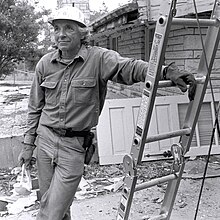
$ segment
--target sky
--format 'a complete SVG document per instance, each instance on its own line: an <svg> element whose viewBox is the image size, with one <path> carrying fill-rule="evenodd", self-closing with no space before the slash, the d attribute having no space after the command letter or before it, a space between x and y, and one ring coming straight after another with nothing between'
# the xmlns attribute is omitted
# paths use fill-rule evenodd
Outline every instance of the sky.
<svg viewBox="0 0 220 220"><path fill-rule="evenodd" d="M126 4L130 1L128 0L89 0L90 6L90 10L95 11L99 11L101 7L102 9L102 4L104 1L109 11L111 11L115 9L120 5L118 4L122 5ZM57 0L46 0L48 1L42 0L38 0L40 6L45 6L45 8L50 9L54 9L56 6Z"/></svg>

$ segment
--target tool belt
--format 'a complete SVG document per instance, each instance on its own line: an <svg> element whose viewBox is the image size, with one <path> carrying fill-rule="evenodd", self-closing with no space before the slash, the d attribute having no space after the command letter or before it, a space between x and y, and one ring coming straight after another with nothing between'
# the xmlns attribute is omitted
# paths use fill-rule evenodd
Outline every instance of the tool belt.
<svg viewBox="0 0 220 220"><path fill-rule="evenodd" d="M87 166L89 164L92 158L95 151L95 145L93 143L94 134L93 132L89 132L84 138L83 148L86 150L85 158L84 162Z"/></svg>
<svg viewBox="0 0 220 220"><path fill-rule="evenodd" d="M55 128L51 128L55 133L63 137L84 137L84 142L82 147L84 148L86 152L85 155L85 159L84 163L87 165L89 164L95 151L95 146L96 145L92 144L94 136L94 133L90 131L75 131L71 129L65 129Z"/></svg>
<svg viewBox="0 0 220 220"><path fill-rule="evenodd" d="M63 137L85 137L91 132L89 131L75 131L70 128L66 129L58 128L51 128L55 133Z"/></svg>

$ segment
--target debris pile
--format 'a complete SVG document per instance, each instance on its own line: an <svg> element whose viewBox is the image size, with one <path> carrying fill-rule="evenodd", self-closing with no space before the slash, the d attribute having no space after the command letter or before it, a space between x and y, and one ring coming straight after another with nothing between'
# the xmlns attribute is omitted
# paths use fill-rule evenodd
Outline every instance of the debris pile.
<svg viewBox="0 0 220 220"><path fill-rule="evenodd" d="M25 192L26 193L21 193L21 188L23 192L23 188L20 187L20 183L25 179L21 178L22 168L20 167L16 167L12 169L2 169L0 172L0 217L6 216L9 215L15 215L23 211L35 210L39 206L39 202L37 200L37 194L36 190L33 190L29 191L25 190ZM30 175L32 179L36 178L37 172L36 174L36 169L33 169ZM24 180L25 184L27 183Z"/></svg>
<svg viewBox="0 0 220 220"><path fill-rule="evenodd" d="M85 199L94 198L99 196L117 192L122 190L124 173L122 164L103 166L94 163L85 167L85 171L75 196L75 201L80 201ZM21 168L15 168L13 169L4 169L0 170L0 217L12 215L16 215L20 213L29 213L33 216L37 214L39 207L39 201L37 201L37 195L35 190L32 190L31 194L27 195L18 195L15 191L13 187L17 180ZM143 162L141 166L138 167L138 175L139 173L138 183L142 183L154 178L169 174L172 164L172 160L163 160L165 161ZM183 178L188 180L192 178L201 178L203 173L206 161L206 158L202 157L194 160L190 160L186 162L185 171ZM207 176L211 175L212 177L216 176L220 176L220 160L216 157L211 157L208 169ZM157 193L151 199L154 204L160 204L164 201L160 195L164 193L166 188L166 184L157 184ZM182 209L189 205L184 195L181 195L177 201L178 207ZM36 179L37 173L35 168L31 173L31 178Z"/></svg>

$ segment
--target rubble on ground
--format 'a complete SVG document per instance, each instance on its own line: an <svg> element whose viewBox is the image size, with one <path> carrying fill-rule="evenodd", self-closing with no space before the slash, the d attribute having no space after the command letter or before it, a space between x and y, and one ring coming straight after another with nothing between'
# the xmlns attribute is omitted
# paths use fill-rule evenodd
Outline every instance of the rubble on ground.
<svg viewBox="0 0 220 220"><path fill-rule="evenodd" d="M76 200L80 200L97 197L100 195L113 193L117 192L121 190L123 185L123 164L101 166L95 163L85 167L85 172L75 197ZM36 192L32 192L32 194L25 196L18 196L13 193L13 184L16 180L17 173L8 168L0 170L0 206L5 204L1 204L1 203L6 202L5 207L0 213L0 216L13 215L17 214L20 212L35 211L36 214L39 207L39 201L35 201L37 200ZM171 165L172 165L171 161L167 160L168 161L147 162L143 162L142 166L138 167L140 175L138 179L138 183L140 183L157 177L169 174ZM204 169L206 162L206 158L201 157L194 160L190 160L186 162L186 168L184 173L183 178L192 178L192 176L199 178L203 175ZM212 156L208 165L208 169L207 176L212 175L220 176L220 158ZM187 204L184 199L178 201L180 208L184 208ZM166 188L166 185L162 184L158 186L158 190L162 190L163 193ZM159 197L156 197L151 200L155 203L160 203L162 202ZM37 174L35 169L31 174L32 178L35 178Z"/></svg>

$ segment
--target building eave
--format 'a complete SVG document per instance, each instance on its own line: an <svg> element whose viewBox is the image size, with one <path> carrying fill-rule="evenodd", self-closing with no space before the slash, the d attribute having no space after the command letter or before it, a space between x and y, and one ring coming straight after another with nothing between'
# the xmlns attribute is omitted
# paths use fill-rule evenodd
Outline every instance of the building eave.
<svg viewBox="0 0 220 220"><path fill-rule="evenodd" d="M106 23L110 22L116 18L133 11L138 10L138 4L136 3L130 3L125 5L124 5L112 11L106 15L103 16L90 23L89 26L93 28L94 29L96 29L101 26L106 24Z"/></svg>

